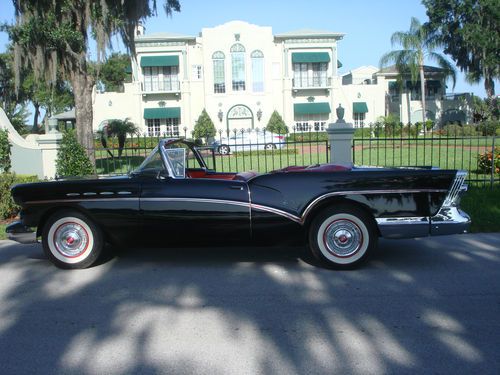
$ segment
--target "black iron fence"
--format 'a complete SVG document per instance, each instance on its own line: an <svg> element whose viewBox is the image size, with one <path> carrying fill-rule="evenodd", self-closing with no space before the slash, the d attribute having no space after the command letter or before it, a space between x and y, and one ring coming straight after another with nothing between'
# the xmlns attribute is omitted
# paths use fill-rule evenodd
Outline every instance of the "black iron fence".
<svg viewBox="0 0 500 375"><path fill-rule="evenodd" d="M467 182L475 185L490 186L500 182L500 137L493 135L483 135L472 126L462 127L457 125L436 131L420 129L401 125L384 129L376 126L370 126L358 131L358 136L353 141L353 160L355 164L361 165L402 167L421 166L431 166L443 169L459 169L468 171Z"/></svg>
<svg viewBox="0 0 500 375"><path fill-rule="evenodd" d="M457 131L453 133L440 131L423 131L413 127L385 128L370 126L356 131L353 143L353 162L358 165L399 167L418 166L432 166L444 169L463 169L469 172L468 183L491 186L500 182L500 137L475 134L464 134ZM277 134L266 131L241 129L229 132L219 131L213 139L203 140L199 147L210 169L227 172L250 171L266 172L294 165L306 165L328 163L330 151L326 132L299 132L294 129L289 133ZM138 136L128 137L121 150L117 138L110 138L104 145L98 137L94 141L94 153L97 173L101 175L110 175L125 174L137 168L148 154L155 148L161 138L171 137L170 133L154 136ZM185 129L180 138L190 139Z"/></svg>
<svg viewBox="0 0 500 375"><path fill-rule="evenodd" d="M218 132L215 137L203 140L198 146L204 157L210 169L224 172L247 171L267 172L293 165L305 165L329 163L329 154L327 137L325 132L296 132L294 128L291 133L273 133L268 131L256 129L252 130L241 129L228 132L224 131ZM117 138L109 138L103 143L97 134L92 151L95 157L96 170L99 175L113 175L126 174L138 167L149 153L157 146L160 139L174 137L170 133L153 136L133 136L127 138L121 149ZM186 139L190 138L185 128L184 134L174 136Z"/></svg>

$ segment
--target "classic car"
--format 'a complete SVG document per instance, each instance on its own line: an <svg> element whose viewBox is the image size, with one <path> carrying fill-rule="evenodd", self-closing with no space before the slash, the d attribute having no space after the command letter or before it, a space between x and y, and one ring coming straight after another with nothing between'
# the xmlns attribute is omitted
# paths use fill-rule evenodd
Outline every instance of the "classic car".
<svg viewBox="0 0 500 375"><path fill-rule="evenodd" d="M12 189L13 200L21 207L20 220L6 227L9 238L23 243L36 241L40 236L44 252L55 265L62 268L85 268L96 262L106 242L116 246L159 247L185 245L229 245L249 242L268 245L289 242L307 243L313 255L327 266L346 268L360 264L375 250L379 238L402 238L463 233L468 230L470 219L459 207L460 196L466 189L464 171L428 168L384 168L329 164L289 167L262 174L254 172L224 173L209 169L202 155L194 144L178 139L164 139L135 171L126 176L94 179L64 180L16 185Z"/></svg>
<svg viewBox="0 0 500 375"><path fill-rule="evenodd" d="M222 136L214 141L212 145L215 151L222 155L226 155L235 152L255 150L271 150L284 148L283 147L285 143L283 135L276 134L269 131L255 130L248 131L237 132L228 137Z"/></svg>

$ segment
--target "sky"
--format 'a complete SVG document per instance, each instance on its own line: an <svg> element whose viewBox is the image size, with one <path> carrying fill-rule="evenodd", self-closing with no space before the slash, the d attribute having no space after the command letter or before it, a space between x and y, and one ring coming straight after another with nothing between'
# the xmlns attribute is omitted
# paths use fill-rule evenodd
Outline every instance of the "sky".
<svg viewBox="0 0 500 375"><path fill-rule="evenodd" d="M165 16L162 6L164 0L156 0L159 5L158 16L148 19L145 24L147 34L157 32L169 32L195 36L199 34L204 27L213 27L234 20L240 20L262 26L271 26L275 34L306 28L311 29L345 33L344 39L338 42L338 56L343 65L339 74L346 73L353 69L365 65L378 66L380 56L393 49L389 40L394 31L405 31L409 29L411 17L417 17L422 23L427 20L425 9L420 0L341 0L300 0L257 0L240 2L233 0L214 0L210 1L194 0L180 0L182 12L173 14L171 18ZM480 97L485 97L484 82L472 85L465 82L463 74L459 70L455 93L471 92ZM0 0L0 22L14 23L14 12L11 0ZM0 32L0 52L4 51L9 39L5 33ZM116 50L123 49L117 38L113 38ZM448 92L453 92L451 83L448 83Z"/></svg>

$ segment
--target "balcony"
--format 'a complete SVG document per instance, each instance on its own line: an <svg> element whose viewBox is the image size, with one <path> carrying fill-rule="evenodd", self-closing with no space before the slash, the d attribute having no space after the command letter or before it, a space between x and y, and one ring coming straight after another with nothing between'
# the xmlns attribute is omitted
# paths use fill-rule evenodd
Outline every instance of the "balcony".
<svg viewBox="0 0 500 375"><path fill-rule="evenodd" d="M312 78L292 79L292 89L296 92L300 90L312 90L323 89L330 90L332 83L331 77L310 77Z"/></svg>
<svg viewBox="0 0 500 375"><path fill-rule="evenodd" d="M143 82L141 84L141 92L143 95L154 94L167 94L172 93L177 95L180 94L180 81L168 82L158 81L160 82L155 82L147 84Z"/></svg>

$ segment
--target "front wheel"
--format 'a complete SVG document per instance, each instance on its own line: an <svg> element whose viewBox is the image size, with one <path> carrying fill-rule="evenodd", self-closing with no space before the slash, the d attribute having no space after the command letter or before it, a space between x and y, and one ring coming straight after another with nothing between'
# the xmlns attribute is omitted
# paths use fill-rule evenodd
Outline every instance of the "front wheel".
<svg viewBox="0 0 500 375"><path fill-rule="evenodd" d="M230 152L230 147L227 145L220 145L218 148L218 150L219 154L224 155L228 155Z"/></svg>
<svg viewBox="0 0 500 375"><path fill-rule="evenodd" d="M276 149L276 145L272 143L269 143L265 145L265 150L274 150Z"/></svg>
<svg viewBox="0 0 500 375"><path fill-rule="evenodd" d="M48 219L43 229L42 238L43 250L47 256L57 267L66 269L75 268L86 268L94 264L101 254L103 246L103 238L100 229L90 220L85 216L75 211L64 210L55 213Z"/></svg>
<svg viewBox="0 0 500 375"><path fill-rule="evenodd" d="M362 210L357 208L344 206L340 206L323 210L312 222L309 233L309 244L312 254L320 261L326 265L338 268L351 268L365 261L377 246L378 237L373 219L366 213Z"/></svg>

